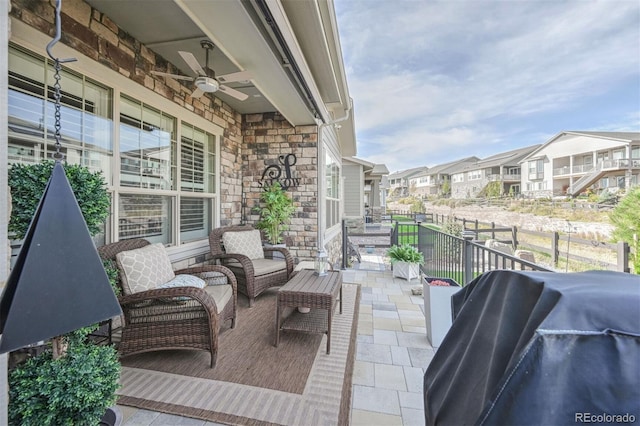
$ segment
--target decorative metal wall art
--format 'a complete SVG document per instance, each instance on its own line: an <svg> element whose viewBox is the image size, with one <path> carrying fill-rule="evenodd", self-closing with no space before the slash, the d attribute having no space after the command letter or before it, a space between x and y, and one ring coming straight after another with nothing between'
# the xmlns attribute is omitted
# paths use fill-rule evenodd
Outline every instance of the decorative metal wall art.
<svg viewBox="0 0 640 426"><path fill-rule="evenodd" d="M278 158L279 164L269 165L264 171L261 177L258 181L260 187L264 188L271 185L275 182L278 182L283 189L286 190L292 187L297 187L300 182L300 178L293 177L291 167L296 164L297 160L295 154L280 155Z"/></svg>

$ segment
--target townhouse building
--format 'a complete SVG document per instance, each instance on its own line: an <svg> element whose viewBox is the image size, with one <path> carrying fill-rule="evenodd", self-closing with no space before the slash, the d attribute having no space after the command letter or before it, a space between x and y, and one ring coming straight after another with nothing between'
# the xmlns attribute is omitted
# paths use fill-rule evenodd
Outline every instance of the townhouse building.
<svg viewBox="0 0 640 426"><path fill-rule="evenodd" d="M520 161L522 169L522 194L527 197L540 198L547 198L565 196L574 197L587 192L600 193L606 191L613 193L626 190L640 182L640 132L563 131L557 134Z"/></svg>
<svg viewBox="0 0 640 426"><path fill-rule="evenodd" d="M428 170L427 166L423 166L404 170L392 173L387 176L389 188L389 195L394 196L406 196L410 194L410 180L411 178Z"/></svg>
<svg viewBox="0 0 640 426"><path fill-rule="evenodd" d="M521 186L521 168L520 161L540 145L532 146L500 153L465 164L464 168L451 174L451 198L474 198L486 192L488 185L496 185L492 193L502 195L519 195Z"/></svg>
<svg viewBox="0 0 640 426"><path fill-rule="evenodd" d="M427 170L417 175L413 176L410 180L411 193L424 198L431 196L448 196L451 192L451 176L478 160L478 158L474 156L433 166Z"/></svg>
<svg viewBox="0 0 640 426"><path fill-rule="evenodd" d="M380 216L385 209L386 205L386 190L383 179L389 174L388 168L383 164L377 164L361 159L354 157L345 157L343 161L344 189L344 213L345 217L366 217L368 221L379 222Z"/></svg>

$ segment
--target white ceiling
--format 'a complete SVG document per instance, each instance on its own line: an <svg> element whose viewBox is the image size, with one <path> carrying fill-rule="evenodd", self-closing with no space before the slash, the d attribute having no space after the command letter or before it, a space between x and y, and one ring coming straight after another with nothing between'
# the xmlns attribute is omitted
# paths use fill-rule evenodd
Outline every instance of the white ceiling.
<svg viewBox="0 0 640 426"><path fill-rule="evenodd" d="M193 72L179 55L178 51L188 51L194 54L201 65L205 66L205 52L199 42L204 39L213 41L216 46L210 54L209 65L217 75L221 75L244 70L250 71L255 77L248 83L244 82L228 83L229 86L250 96L243 102L219 92L215 94L237 111L244 114L276 111L282 108L270 102L269 85L265 83L262 91L256 86L269 77L260 74L262 66L257 66L262 59L258 57L241 59L234 57L230 59L224 52L230 49L220 41L219 33L223 26L214 24L215 21L226 20L234 26L230 11L241 15L241 20L235 19L236 30L230 36L236 38L237 43L245 45L247 51L255 48L256 40L250 38L254 37L257 29L248 12L242 7L241 2L229 1L214 1L176 2L169 0L87 0L89 4L106 15L123 30L168 61L172 65L158 64L156 71L194 76ZM295 121L309 123L310 117L308 112L303 119L300 114L288 118L295 123ZM253 31L240 34L236 33L244 26L254 26ZM281 78L287 75L285 70L280 70ZM272 52L262 52L270 56L274 56ZM197 18L195 23L190 14ZM274 96L277 100L283 96ZM278 60L274 57L271 62Z"/></svg>
<svg viewBox="0 0 640 426"><path fill-rule="evenodd" d="M85 0L93 7L104 14L123 30L165 59L172 65L157 64L157 71L193 76L193 72L177 52L181 50L193 53L201 64L205 65L205 52L199 42L204 39L210 40L216 47L210 55L210 67L219 75L240 71L250 71L253 77L250 82L228 83L230 87L250 95L246 101L239 101L220 92L214 94L242 114L279 111L292 125L316 125L318 118L327 123L337 119L342 123L337 131L343 155L355 155L356 149L352 104L346 84L332 1L280 0Z"/></svg>

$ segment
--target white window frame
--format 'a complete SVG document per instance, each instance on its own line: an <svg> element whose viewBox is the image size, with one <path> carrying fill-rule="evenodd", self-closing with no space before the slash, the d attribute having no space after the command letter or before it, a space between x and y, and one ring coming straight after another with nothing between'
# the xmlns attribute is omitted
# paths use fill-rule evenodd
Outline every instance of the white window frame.
<svg viewBox="0 0 640 426"><path fill-rule="evenodd" d="M210 199L212 217L210 221L211 228L219 227L220 215L220 181L219 177L220 165L220 145L222 140L223 128L187 110L156 93L109 69L76 51L60 44L58 50L59 57L76 57L79 61L66 64L64 68L111 89L112 105L112 145L113 155L106 174L108 178L107 185L112 198L111 214L107 221L105 242L118 241L119 205L119 194L138 194L171 195L173 199L171 209L171 226L172 240L169 245L174 245L168 251L172 260L181 260L206 251L208 247L208 238L203 238L181 245L179 226L179 210L180 191L172 190L145 191L138 188L120 187L120 173L119 138L120 112L119 101L122 94L163 111L177 118L176 129L177 151L181 140L180 128L183 121L206 131L215 137L215 167L216 178L213 192L205 195L197 194ZM42 46L48 43L46 36L28 27L18 23L12 34L12 42L21 50L37 58L44 58L36 52L40 51ZM180 157L178 152L176 158L177 176L179 176ZM194 197L194 193L187 192L183 195ZM64 79L60 83L64 91Z"/></svg>

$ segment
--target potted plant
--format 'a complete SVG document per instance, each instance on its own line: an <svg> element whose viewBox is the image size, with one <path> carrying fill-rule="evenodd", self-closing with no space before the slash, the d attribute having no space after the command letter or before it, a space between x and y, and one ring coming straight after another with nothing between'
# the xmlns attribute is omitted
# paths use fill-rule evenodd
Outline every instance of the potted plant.
<svg viewBox="0 0 640 426"><path fill-rule="evenodd" d="M461 287L455 280L447 278L441 278L425 277L423 284L423 293L425 313L425 321L427 333L427 337L433 348L438 348L451 326L452 322L451 296L458 291Z"/></svg>
<svg viewBox="0 0 640 426"><path fill-rule="evenodd" d="M9 399L8 412L10 424L37 425L119 424L121 417L115 409L110 407L115 404L120 370L117 352L113 346L97 345L89 341L88 337L98 326L90 326L51 339L44 351L15 366L9 373ZM53 160L34 164L14 164L9 168L8 181L11 191L12 207L8 229L13 239L23 239L54 167ZM98 233L109 213L110 199L104 178L100 172L91 172L88 168L77 165L65 165L64 169L91 235ZM112 265L104 265L110 281L114 286L116 276Z"/></svg>
<svg viewBox="0 0 640 426"><path fill-rule="evenodd" d="M408 244L404 244L400 245L394 245L387 250L387 255L389 256L391 264L392 264L393 276L403 278L409 281L419 277L419 266L424 264L424 256L418 249Z"/></svg>
<svg viewBox="0 0 640 426"><path fill-rule="evenodd" d="M260 197L261 206L256 209L260 214L260 218L256 225L257 228L263 230L268 244L277 245L282 242L282 233L288 229L288 225L295 211L295 207L292 200L289 196L282 188L279 182L275 182L264 189Z"/></svg>

